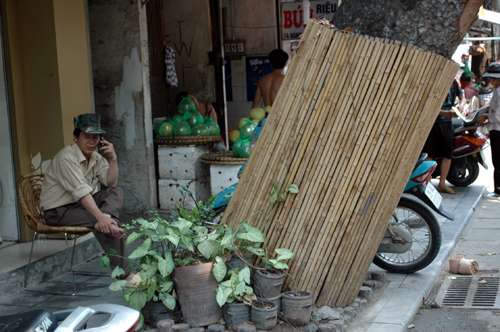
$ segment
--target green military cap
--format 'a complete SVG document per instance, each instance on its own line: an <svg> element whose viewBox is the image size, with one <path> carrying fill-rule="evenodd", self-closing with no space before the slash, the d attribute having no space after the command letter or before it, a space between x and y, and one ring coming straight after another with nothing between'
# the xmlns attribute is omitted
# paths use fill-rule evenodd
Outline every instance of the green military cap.
<svg viewBox="0 0 500 332"><path fill-rule="evenodd" d="M87 113L79 115L74 118L74 123L75 129L79 129L83 132L90 134L107 134L101 127L100 119L100 115L96 113Z"/></svg>

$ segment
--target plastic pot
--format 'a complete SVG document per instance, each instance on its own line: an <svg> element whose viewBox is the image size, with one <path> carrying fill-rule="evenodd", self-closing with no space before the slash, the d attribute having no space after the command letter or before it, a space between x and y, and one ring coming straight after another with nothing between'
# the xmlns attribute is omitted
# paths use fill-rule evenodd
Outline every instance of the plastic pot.
<svg viewBox="0 0 500 332"><path fill-rule="evenodd" d="M257 297L266 298L275 298L281 294L281 290L285 276L284 271L279 274L269 273L262 272L261 270L256 270L254 277L254 292Z"/></svg>
<svg viewBox="0 0 500 332"><path fill-rule="evenodd" d="M309 323L311 319L312 309L312 293L304 291L300 291L296 292L292 291L289 291L282 294L281 303L282 301L282 316L284 321L295 327L305 326Z"/></svg>
<svg viewBox="0 0 500 332"><path fill-rule="evenodd" d="M251 321L254 323L257 330L269 330L273 328L277 325L277 304L270 302L262 302L256 301L252 303L251 312Z"/></svg>
<svg viewBox="0 0 500 332"><path fill-rule="evenodd" d="M204 264L175 268L173 274L174 284L178 298L178 302L182 313L184 322L189 324L192 327L205 326L215 324L222 316L222 310L219 306L216 300L216 291L218 284L212 272L212 263L206 263Z"/></svg>
<svg viewBox="0 0 500 332"><path fill-rule="evenodd" d="M238 302L236 303L228 303L224 304L223 309L223 313L224 319L226 323L226 327L230 328L231 327L235 327L248 321L251 319L251 307L244 303Z"/></svg>

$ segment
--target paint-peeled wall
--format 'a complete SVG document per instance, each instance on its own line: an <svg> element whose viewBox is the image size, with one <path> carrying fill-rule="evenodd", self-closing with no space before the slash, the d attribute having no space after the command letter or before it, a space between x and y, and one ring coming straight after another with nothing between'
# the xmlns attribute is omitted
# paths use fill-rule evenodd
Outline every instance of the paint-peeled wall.
<svg viewBox="0 0 500 332"><path fill-rule="evenodd" d="M89 18L95 104L96 112L101 115L104 128L107 132L106 139L113 143L118 157L119 169L119 185L124 189L124 213L134 216L140 214L145 210L156 207L156 194L151 116L147 75L147 43L145 27L145 10L137 0L133 1L120 2L109 0L105 1L89 0Z"/></svg>

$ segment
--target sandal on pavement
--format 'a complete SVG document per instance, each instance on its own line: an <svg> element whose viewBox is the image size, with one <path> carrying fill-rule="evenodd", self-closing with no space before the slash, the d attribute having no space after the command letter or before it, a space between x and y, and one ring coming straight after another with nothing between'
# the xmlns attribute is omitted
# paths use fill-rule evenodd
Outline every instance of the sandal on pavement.
<svg viewBox="0 0 500 332"><path fill-rule="evenodd" d="M457 192L451 188L449 187L444 188L446 189L441 189L437 188L438 192L442 193L451 194L457 194Z"/></svg>
<svg viewBox="0 0 500 332"><path fill-rule="evenodd" d="M136 273L131 280L127 281L127 284L126 282L125 287L133 288L137 288L137 287L142 281L142 277L141 279L140 273Z"/></svg>
<svg viewBox="0 0 500 332"><path fill-rule="evenodd" d="M500 194L494 193L496 192L492 192L485 194L484 197L489 198L500 198Z"/></svg>

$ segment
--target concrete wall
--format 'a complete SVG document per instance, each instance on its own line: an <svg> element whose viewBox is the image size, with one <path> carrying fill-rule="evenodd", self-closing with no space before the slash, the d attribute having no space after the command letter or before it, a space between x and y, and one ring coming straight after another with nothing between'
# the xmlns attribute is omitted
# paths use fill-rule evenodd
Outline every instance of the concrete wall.
<svg viewBox="0 0 500 332"><path fill-rule="evenodd" d="M0 223L0 235L4 241L19 241L18 217L17 212L16 185L14 169L14 162L12 150L12 142L10 118L6 89L6 74L4 66L3 37L3 27L0 26L0 54L0 86L0 214L3 220Z"/></svg>
<svg viewBox="0 0 500 332"><path fill-rule="evenodd" d="M212 51L212 41L210 20L209 3L207 0L184 0L181 2L164 0L164 16L166 36L166 45L172 47L175 51L175 64L178 81L178 89L170 89L172 106L175 107L174 102L176 94L180 91L189 91L201 102L215 102L215 90L214 67L209 62L209 57L208 52Z"/></svg>
<svg viewBox="0 0 500 332"><path fill-rule="evenodd" d="M95 104L96 112L101 115L104 129L107 131L106 138L115 145L119 163L119 184L124 190L124 212L134 216L157 205L156 196L156 184L152 129L151 109L149 96L147 46L145 11L141 6L139 1L89 0L88 4Z"/></svg>
<svg viewBox="0 0 500 332"><path fill-rule="evenodd" d="M238 122L243 117L247 117L251 108L252 102L247 100L247 95L246 56L268 55L270 51L278 47L278 24L276 14L278 10L275 0L222 0L222 8L227 14L225 21L225 29L226 33L224 40L245 40L245 54L241 57L232 57L231 62L231 75L233 96L233 100L227 103L227 107L228 129L237 129Z"/></svg>
<svg viewBox="0 0 500 332"><path fill-rule="evenodd" d="M2 12L6 28L6 61L9 83L9 105L11 114L14 152L17 177L35 171L44 171L50 160L61 148L72 141L73 116L91 111L91 91L90 87L88 47L85 5L85 0L66 1L62 0L17 0L2 3ZM31 239L31 231L21 222L23 240Z"/></svg>

